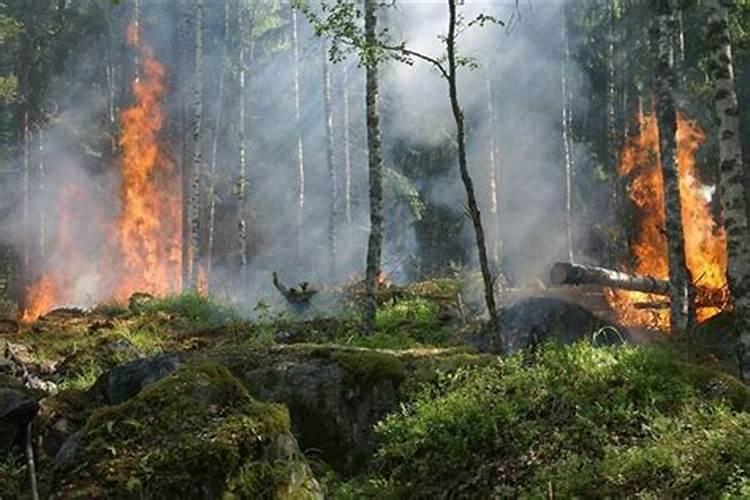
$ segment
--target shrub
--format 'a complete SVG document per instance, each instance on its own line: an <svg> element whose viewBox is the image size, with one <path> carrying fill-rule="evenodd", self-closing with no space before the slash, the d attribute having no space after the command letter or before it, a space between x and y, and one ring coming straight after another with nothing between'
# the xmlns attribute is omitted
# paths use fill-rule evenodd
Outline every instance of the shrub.
<svg viewBox="0 0 750 500"><path fill-rule="evenodd" d="M533 356L520 354L500 361L494 366L462 369L423 388L413 403L380 424L377 429L383 443L378 453L379 468L402 496L431 497L439 494L536 498L548 495L551 488L559 498L602 496L678 497L713 498L747 490L750 476L750 418L747 387L723 375L710 376L705 369L680 362L666 351L648 348L597 349L585 343L567 347L545 347Z"/></svg>

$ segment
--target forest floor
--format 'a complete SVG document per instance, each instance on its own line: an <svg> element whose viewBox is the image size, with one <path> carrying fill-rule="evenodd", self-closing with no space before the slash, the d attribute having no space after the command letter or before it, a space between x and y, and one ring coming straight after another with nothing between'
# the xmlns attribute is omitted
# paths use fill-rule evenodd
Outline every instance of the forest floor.
<svg viewBox="0 0 750 500"><path fill-rule="evenodd" d="M375 335L360 337L354 296L337 317L304 316L260 304L252 322L228 306L192 293L158 300L146 297L128 304L102 305L90 311L58 310L4 338L0 366L0 498L31 498L23 446L26 421L32 418L36 469L42 498L418 498L490 497L499 498L750 497L750 388L733 377L732 338L724 315L692 335L651 345L613 345L601 341L602 324L582 310L541 299L505 308L506 334L516 352L504 355L460 296L461 284L451 280L439 280L382 290Z"/></svg>

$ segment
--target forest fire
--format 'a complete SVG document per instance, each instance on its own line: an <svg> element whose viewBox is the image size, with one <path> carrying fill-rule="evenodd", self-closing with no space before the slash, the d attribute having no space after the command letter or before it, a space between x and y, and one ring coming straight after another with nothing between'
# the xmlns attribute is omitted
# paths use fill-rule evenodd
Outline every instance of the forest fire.
<svg viewBox="0 0 750 500"><path fill-rule="evenodd" d="M137 291L158 295L179 291L181 287L181 205L179 176L159 140L166 116L162 108L166 72L149 47L143 45L134 25L128 28L128 42L139 54L139 75L132 84L133 104L122 112L120 119L119 198L119 211L114 219L95 226L95 230L105 233L94 236L103 243L97 247L98 253L84 258L76 234L74 220L85 220L91 217L77 215L75 208L86 194L77 186L62 187L56 206L57 224L54 240L57 267L47 271L27 292L23 321L33 321L56 305L69 303L77 298L75 281L67 269L95 269L95 295L87 299L125 299Z"/></svg>
<svg viewBox="0 0 750 500"><path fill-rule="evenodd" d="M725 230L716 224L710 206L711 189L699 181L696 172L695 155L705 137L696 123L680 115L678 119L677 141L683 226L687 264L696 288L697 320L702 321L715 315L728 305L729 299L726 283L727 262ZM630 242L631 258L630 272L660 279L668 279L668 255L666 238L663 182L658 154L659 148L658 126L654 115L640 116L640 134L626 145L620 156L619 174L630 179L628 194L639 215L636 238ZM627 326L642 326L666 331L669 327L669 311L664 298L640 292L619 290L608 290L608 299L620 322ZM651 304L656 307L638 308L637 304Z"/></svg>
<svg viewBox="0 0 750 500"><path fill-rule="evenodd" d="M180 183L174 167L159 142L165 116L161 104L164 91L165 69L156 59L151 49L140 44L136 26L131 25L128 31L128 42L137 49L141 58L140 75L131 86L136 102L121 114L121 137L119 143L121 150L120 173L122 177L120 196L121 212L113 238L116 249L115 256L120 272L114 292L115 298L125 298L137 290L157 295L178 291L181 285L181 222Z"/></svg>

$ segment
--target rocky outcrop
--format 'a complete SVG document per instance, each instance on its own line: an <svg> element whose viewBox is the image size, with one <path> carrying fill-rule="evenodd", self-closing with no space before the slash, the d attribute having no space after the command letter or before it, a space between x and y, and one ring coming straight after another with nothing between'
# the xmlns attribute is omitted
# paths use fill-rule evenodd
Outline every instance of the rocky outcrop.
<svg viewBox="0 0 750 500"><path fill-rule="evenodd" d="M257 402L229 371L217 365L201 364L183 368L144 389L125 403L100 409L91 416L81 434L64 450L52 489L58 498L277 498L314 499L322 498L321 488L314 478L291 433L288 413L283 406Z"/></svg>
<svg viewBox="0 0 750 500"><path fill-rule="evenodd" d="M356 470L373 450L375 445L373 429L374 425L399 405L399 389L406 376L403 362L393 354L363 349L304 345L279 347L260 351L256 349L232 349L218 350L207 354L208 358L227 366L243 383L254 397L263 401L282 403L289 409L293 428L303 450L320 454L322 459L339 471L346 473Z"/></svg>

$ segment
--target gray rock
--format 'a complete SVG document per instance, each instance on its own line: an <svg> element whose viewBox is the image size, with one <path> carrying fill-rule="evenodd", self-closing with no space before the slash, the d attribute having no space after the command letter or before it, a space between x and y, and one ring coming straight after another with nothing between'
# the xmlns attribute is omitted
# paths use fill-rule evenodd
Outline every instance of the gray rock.
<svg viewBox="0 0 750 500"><path fill-rule="evenodd" d="M174 354L165 354L157 356L133 361L117 366L105 374L101 375L91 390L102 396L106 404L119 404L137 395L145 387L164 378L178 369L181 364L180 356Z"/></svg>
<svg viewBox="0 0 750 500"><path fill-rule="evenodd" d="M0 388L0 450L8 449L25 430L27 424L33 420L39 410L39 405L37 401L28 395L20 391L7 388Z"/></svg>

